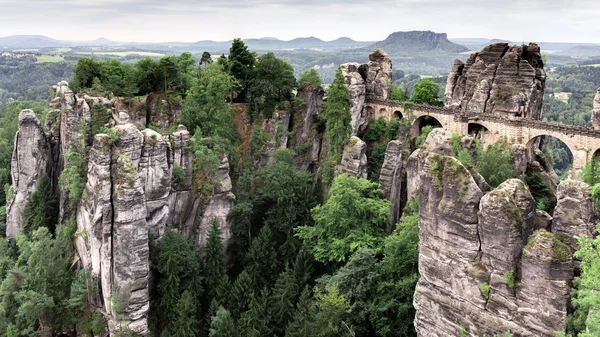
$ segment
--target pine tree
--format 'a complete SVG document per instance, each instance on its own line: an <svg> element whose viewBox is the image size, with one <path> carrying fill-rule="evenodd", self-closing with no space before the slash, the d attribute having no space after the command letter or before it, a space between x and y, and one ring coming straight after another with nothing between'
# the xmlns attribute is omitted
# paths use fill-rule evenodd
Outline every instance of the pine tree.
<svg viewBox="0 0 600 337"><path fill-rule="evenodd" d="M172 323L171 336L176 337L191 337L196 335L198 330L198 325L196 305L196 300L193 294L189 290L185 290L182 294L176 306L174 315L176 320Z"/></svg>
<svg viewBox="0 0 600 337"><path fill-rule="evenodd" d="M224 251L221 239L221 233L219 220L217 218L213 218L207 240L205 251L205 283L206 303L210 302L213 297L215 296L220 283L222 281L225 274L224 257Z"/></svg>
<svg viewBox="0 0 600 337"><path fill-rule="evenodd" d="M314 326L316 315L316 309L312 299L311 293L309 287L305 287L302 292L296 307L296 310L292 319L286 328L285 337L309 337L315 335Z"/></svg>
<svg viewBox="0 0 600 337"><path fill-rule="evenodd" d="M55 226L58 222L58 200L54 191L51 185L50 180L46 174L45 174L40 177L37 189L32 195L30 201L28 202L24 211L26 219L23 231L25 234L29 234L41 227L47 227L51 233L54 233Z"/></svg>
<svg viewBox="0 0 600 337"><path fill-rule="evenodd" d="M242 314L239 324L241 335L249 337L267 337L271 333L268 324L269 319L267 310L268 300L268 293L265 288L257 295L251 292L249 306L247 311Z"/></svg>
<svg viewBox="0 0 600 337"><path fill-rule="evenodd" d="M228 307L230 308L232 316L237 319L247 308L248 304L248 294L252 292L252 280L247 272L244 270L238 276L233 285L229 298L230 302Z"/></svg>
<svg viewBox="0 0 600 337"><path fill-rule="evenodd" d="M340 156L344 146L348 141L351 135L352 129L351 125L350 98L349 91L345 83L345 80L340 67L336 73L334 80L328 89L324 112L326 123L327 137L333 154L336 159Z"/></svg>
<svg viewBox="0 0 600 337"><path fill-rule="evenodd" d="M211 322L209 333L209 337L229 337L238 336L237 331L235 327L234 320L231 315L229 311L222 307L219 307L215 316L212 317Z"/></svg>
<svg viewBox="0 0 600 337"><path fill-rule="evenodd" d="M246 257L246 269L252 280L252 284L255 290L260 289L265 286L271 284L277 274L277 265L276 267L277 256L273 244L273 236L270 228L268 225L264 225L261 229L258 235L252 242Z"/></svg>
<svg viewBox="0 0 600 337"><path fill-rule="evenodd" d="M296 303L296 299L298 295L298 288L296 278L293 270L286 266L286 270L282 272L276 282L271 296L269 305L271 324L276 335L283 335L286 326L293 315Z"/></svg>

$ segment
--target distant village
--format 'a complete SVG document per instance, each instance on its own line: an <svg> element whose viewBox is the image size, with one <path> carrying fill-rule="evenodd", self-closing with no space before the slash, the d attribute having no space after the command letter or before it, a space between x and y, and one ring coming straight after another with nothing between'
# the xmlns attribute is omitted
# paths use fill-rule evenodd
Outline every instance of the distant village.
<svg viewBox="0 0 600 337"><path fill-rule="evenodd" d="M37 57L57 56L59 57L63 56L63 54L59 52L41 52L37 50L20 50L18 51L12 51L14 52L5 51L0 53L0 57L11 58Z"/></svg>

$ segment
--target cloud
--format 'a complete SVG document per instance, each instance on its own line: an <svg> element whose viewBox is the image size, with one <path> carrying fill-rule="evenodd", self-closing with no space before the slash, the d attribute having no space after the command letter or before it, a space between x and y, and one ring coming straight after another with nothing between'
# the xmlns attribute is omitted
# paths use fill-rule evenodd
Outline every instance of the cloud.
<svg viewBox="0 0 600 337"><path fill-rule="evenodd" d="M101 36L116 40L159 41L193 41L205 39L226 40L235 37L252 37L271 36L288 39L300 36L315 36L325 39L334 39L340 36L347 36L360 40L381 40L394 31L409 30L430 30L447 33L451 37L476 37L503 38L518 41L551 41L600 42L595 20L600 14L600 1L572 0L568 4L563 0L515 0L509 1L483 0L381 0L376 2L365 0L206 0L199 1L187 0L81 0L69 2L53 0L0 0L0 35L27 34L42 34L62 39L91 39Z"/></svg>

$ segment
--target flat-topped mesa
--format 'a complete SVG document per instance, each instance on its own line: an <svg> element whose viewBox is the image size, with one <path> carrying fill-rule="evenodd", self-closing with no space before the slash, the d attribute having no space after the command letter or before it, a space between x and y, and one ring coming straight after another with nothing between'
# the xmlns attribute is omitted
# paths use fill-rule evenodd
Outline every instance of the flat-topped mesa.
<svg viewBox="0 0 600 337"><path fill-rule="evenodd" d="M477 114L486 113L510 118L515 117L538 120L542 119L542 107L546 76L543 66L543 62L539 46L534 43L518 46L510 46L506 43L500 42L489 45L481 51L470 56L466 63L456 60L448 77L445 95L445 107L457 108L464 113Z"/></svg>

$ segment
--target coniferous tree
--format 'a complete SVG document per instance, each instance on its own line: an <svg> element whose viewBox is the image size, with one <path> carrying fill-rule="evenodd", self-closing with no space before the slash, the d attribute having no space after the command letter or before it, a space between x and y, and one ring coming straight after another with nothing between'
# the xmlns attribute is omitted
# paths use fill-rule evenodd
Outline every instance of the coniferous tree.
<svg viewBox="0 0 600 337"><path fill-rule="evenodd" d="M174 312L175 319L172 325L171 336L176 337L191 337L196 335L198 331L198 326L196 304L196 300L193 294L189 290L185 290L182 294L175 308L175 314Z"/></svg>
<svg viewBox="0 0 600 337"><path fill-rule="evenodd" d="M284 334L286 325L293 315L296 303L296 299L298 295L298 290L297 281L293 270L288 267L281 273L274 286L269 305L269 314L274 333L280 336Z"/></svg>
<svg viewBox="0 0 600 337"><path fill-rule="evenodd" d="M308 337L315 336L314 326L316 317L316 310L309 287L305 287L300 296L292 319L286 327L285 337Z"/></svg>
<svg viewBox="0 0 600 337"><path fill-rule="evenodd" d="M229 299L229 303L228 307L231 311L231 315L236 319L240 317L241 313L246 311L248 304L248 294L253 291L252 280L249 275L244 269L238 276L233 284L230 294Z"/></svg>
<svg viewBox="0 0 600 337"><path fill-rule="evenodd" d="M331 85L329 86L327 94L327 100L324 105L324 114L326 122L327 138L331 147L331 151L334 157L338 159L342 152L344 146L348 141L351 135L352 129L351 124L350 97L349 90L345 83L345 79L339 67Z"/></svg>
<svg viewBox="0 0 600 337"><path fill-rule="evenodd" d="M54 191L51 185L50 180L46 174L43 174L40 179L36 190L32 195L24 211L26 220L23 231L25 234L29 234L41 227L47 227L51 233L54 233L55 226L58 222L58 200Z"/></svg>
<svg viewBox="0 0 600 337"><path fill-rule="evenodd" d="M249 84L250 81L253 75L254 66L256 57L255 53L249 51L248 47L245 44L242 39L235 38L232 43L227 62L230 74L236 78L240 86L240 93L239 97L241 100L245 100Z"/></svg>
<svg viewBox="0 0 600 337"><path fill-rule="evenodd" d="M257 294L253 293L250 294L250 302L247 311L243 313L239 321L240 331L242 336L253 337L266 337L270 335L269 318L267 309L268 301L268 293L265 288Z"/></svg>
<svg viewBox="0 0 600 337"><path fill-rule="evenodd" d="M237 330L235 326L234 320L232 316L229 311L220 306L216 313L212 318L209 333L209 337L227 337L238 336Z"/></svg>
<svg viewBox="0 0 600 337"><path fill-rule="evenodd" d="M224 257L224 251L221 239L221 232L219 220L214 217L211 223L211 228L208 234L205 251L205 284L206 302L209 303L215 295L219 286L222 281L225 274Z"/></svg>
<svg viewBox="0 0 600 337"><path fill-rule="evenodd" d="M254 290L262 289L262 287L267 286L273 282L277 274L277 256L273 244L273 237L271 229L268 225L264 225L261 229L258 235L252 242L249 250L246 256L246 270L251 278L253 287Z"/></svg>

